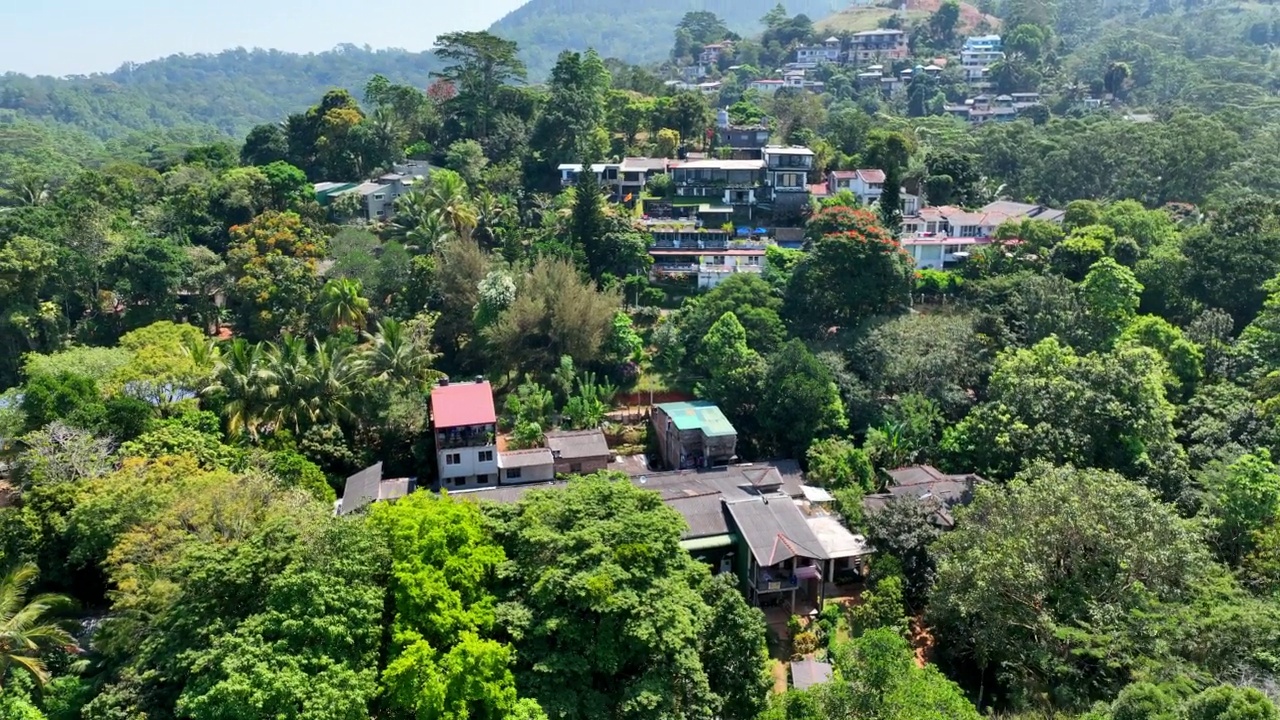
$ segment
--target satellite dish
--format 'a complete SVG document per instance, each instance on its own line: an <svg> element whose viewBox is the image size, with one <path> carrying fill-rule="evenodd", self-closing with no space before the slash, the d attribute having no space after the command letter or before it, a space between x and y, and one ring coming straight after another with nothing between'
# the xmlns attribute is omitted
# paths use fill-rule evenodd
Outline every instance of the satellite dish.
<svg viewBox="0 0 1280 720"><path fill-rule="evenodd" d="M643 485L644 484L646 484L648 479L647 475L643 475L639 477L639 483Z"/></svg>

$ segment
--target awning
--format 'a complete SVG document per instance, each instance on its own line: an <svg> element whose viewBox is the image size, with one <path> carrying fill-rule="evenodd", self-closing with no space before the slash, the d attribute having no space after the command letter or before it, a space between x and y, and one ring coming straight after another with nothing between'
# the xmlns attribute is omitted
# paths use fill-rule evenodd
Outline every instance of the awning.
<svg viewBox="0 0 1280 720"><path fill-rule="evenodd" d="M680 541L680 546L689 552L725 547L730 547L736 545L738 540L737 536L733 534L721 534Z"/></svg>
<svg viewBox="0 0 1280 720"><path fill-rule="evenodd" d="M794 573L795 577L800 580L815 579L821 579L821 574L817 566L810 565L797 568Z"/></svg>
<svg viewBox="0 0 1280 720"><path fill-rule="evenodd" d="M822 488L805 485L801 487L805 499L812 503L834 502L835 499L829 492Z"/></svg>

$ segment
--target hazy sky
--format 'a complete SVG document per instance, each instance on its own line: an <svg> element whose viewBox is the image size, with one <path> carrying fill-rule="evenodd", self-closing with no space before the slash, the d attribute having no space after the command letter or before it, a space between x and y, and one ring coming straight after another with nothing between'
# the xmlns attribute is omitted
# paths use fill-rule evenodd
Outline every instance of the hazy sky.
<svg viewBox="0 0 1280 720"><path fill-rule="evenodd" d="M328 50L340 43L425 50L441 32L462 29L483 29L526 0L387 0L368 2L337 0L0 0L0 73L14 71L29 74L84 74L114 70L125 61L141 62L176 53L214 52L239 46L272 48L299 52Z"/></svg>

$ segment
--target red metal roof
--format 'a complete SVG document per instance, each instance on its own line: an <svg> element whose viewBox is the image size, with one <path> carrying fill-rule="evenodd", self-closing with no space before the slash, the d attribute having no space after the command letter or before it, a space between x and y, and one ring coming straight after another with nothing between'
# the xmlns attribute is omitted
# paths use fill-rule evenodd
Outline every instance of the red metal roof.
<svg viewBox="0 0 1280 720"><path fill-rule="evenodd" d="M871 183L885 183L885 174L883 170L877 169L859 169L855 172L864 182Z"/></svg>
<svg viewBox="0 0 1280 720"><path fill-rule="evenodd" d="M433 425L436 429L491 424L496 423L496 415L491 385L488 381L482 382L468 382L436 386L431 393L431 405L433 416Z"/></svg>

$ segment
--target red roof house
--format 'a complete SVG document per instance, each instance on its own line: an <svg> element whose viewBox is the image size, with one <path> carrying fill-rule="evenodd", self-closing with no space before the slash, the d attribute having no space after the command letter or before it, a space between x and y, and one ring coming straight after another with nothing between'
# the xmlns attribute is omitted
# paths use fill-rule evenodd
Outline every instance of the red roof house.
<svg viewBox="0 0 1280 720"><path fill-rule="evenodd" d="M453 384L445 381L432 389L430 400L431 404L433 427L438 430L442 429L480 425L491 425L496 423L496 415L492 389L490 383L486 381Z"/></svg>

